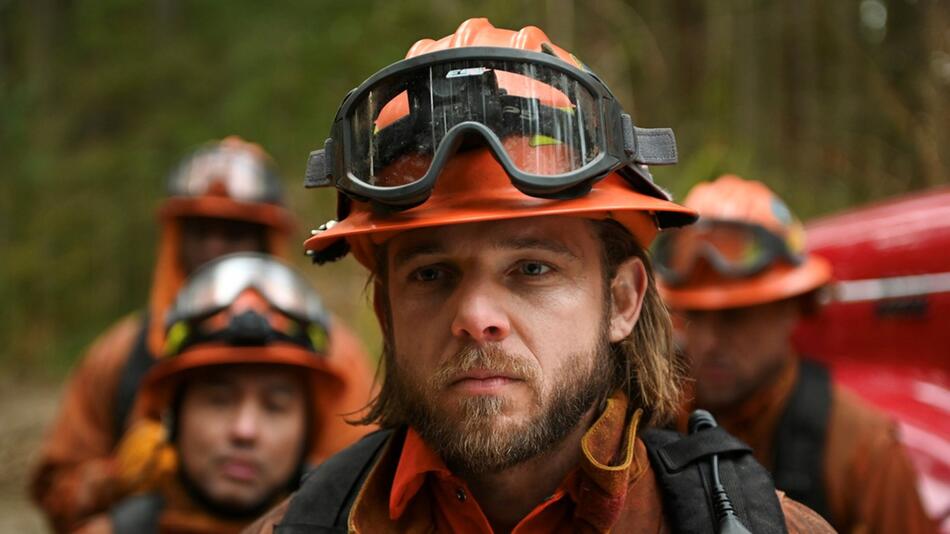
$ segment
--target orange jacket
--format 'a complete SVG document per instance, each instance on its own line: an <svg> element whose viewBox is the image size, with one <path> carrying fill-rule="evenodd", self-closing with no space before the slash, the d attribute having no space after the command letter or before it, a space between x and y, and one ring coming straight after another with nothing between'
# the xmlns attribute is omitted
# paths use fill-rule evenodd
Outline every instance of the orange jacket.
<svg viewBox="0 0 950 534"><path fill-rule="evenodd" d="M916 476L905 451L897 438L894 423L847 390L833 384L823 466L825 489L831 524L841 533L889 533L920 534L936 532L936 527L924 511L917 491ZM753 448L756 458L767 468L771 469L774 456L774 438L777 426L798 377L798 364L791 362L774 383L753 395L733 412L715 415L720 425Z"/></svg>
<svg viewBox="0 0 950 534"><path fill-rule="evenodd" d="M621 395L609 400L606 409L583 438L584 453L579 466L566 476L561 488L550 498L541 503L513 530L513 534L590 532L665 533L670 531L664 515L660 491L648 459L645 445L636 437L638 417L626 418L627 400ZM404 486L393 481L402 457L390 443L373 466L352 507L349 519L349 531L356 533L438 532L491 533L491 528L473 498L455 497L465 483L450 473L439 473L426 477L407 502L401 502L394 510L391 500L392 492ZM778 492L789 534L833 532L829 526L815 513ZM248 533L273 533L273 525L280 522L288 507L289 499L244 530ZM450 492L448 499L439 498L444 491Z"/></svg>

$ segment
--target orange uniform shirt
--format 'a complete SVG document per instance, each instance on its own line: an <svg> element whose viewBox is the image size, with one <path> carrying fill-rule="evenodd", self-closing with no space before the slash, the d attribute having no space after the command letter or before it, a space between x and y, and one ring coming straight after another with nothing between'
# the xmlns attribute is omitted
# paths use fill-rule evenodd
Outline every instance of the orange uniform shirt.
<svg viewBox="0 0 950 534"><path fill-rule="evenodd" d="M936 525L926 514L918 495L916 474L898 437L895 423L849 391L832 384L823 467L826 497L832 526L841 533L881 534L897 532L905 534L927 534L936 532ZM727 413L714 413L720 425L753 448L756 459L766 468L772 469L776 429L798 378L798 366L796 362L787 366L773 383L757 392L735 409Z"/></svg>

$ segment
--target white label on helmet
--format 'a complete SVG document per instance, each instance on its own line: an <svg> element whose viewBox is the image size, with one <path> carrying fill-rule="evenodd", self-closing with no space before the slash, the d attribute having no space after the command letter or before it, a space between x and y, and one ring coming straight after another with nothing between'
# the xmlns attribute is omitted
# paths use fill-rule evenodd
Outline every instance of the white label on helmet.
<svg viewBox="0 0 950 534"><path fill-rule="evenodd" d="M448 79L465 77L474 76L480 76L491 70L491 69L484 67L472 67L470 68L456 69L448 72L444 78Z"/></svg>

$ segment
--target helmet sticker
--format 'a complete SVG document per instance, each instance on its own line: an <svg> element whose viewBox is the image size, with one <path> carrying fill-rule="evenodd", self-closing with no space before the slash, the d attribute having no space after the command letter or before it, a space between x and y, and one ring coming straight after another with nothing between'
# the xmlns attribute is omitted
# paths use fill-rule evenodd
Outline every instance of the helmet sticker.
<svg viewBox="0 0 950 534"><path fill-rule="evenodd" d="M772 212L775 217L781 224L786 226L792 224L794 218L791 212L787 206L782 200L775 196L772 196L771 205Z"/></svg>

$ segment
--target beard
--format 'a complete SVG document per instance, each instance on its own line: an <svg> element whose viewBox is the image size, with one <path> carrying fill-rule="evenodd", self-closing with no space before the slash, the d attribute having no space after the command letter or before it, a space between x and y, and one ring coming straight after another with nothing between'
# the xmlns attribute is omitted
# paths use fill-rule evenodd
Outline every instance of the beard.
<svg viewBox="0 0 950 534"><path fill-rule="evenodd" d="M583 418L595 404L606 399L615 383L607 332L604 328L591 351L568 356L546 388L542 385L542 371L536 361L507 353L497 345L465 346L445 362L430 376L423 380L416 379L398 367L392 353L387 349L387 376L397 417L413 428L453 472L461 475L497 473L549 451L580 424ZM453 377L473 369L489 369L522 381L530 393L530 406L525 417L516 420L506 416L514 404L508 397L492 395L467 395L451 401L443 401L440 396L452 383Z"/></svg>

